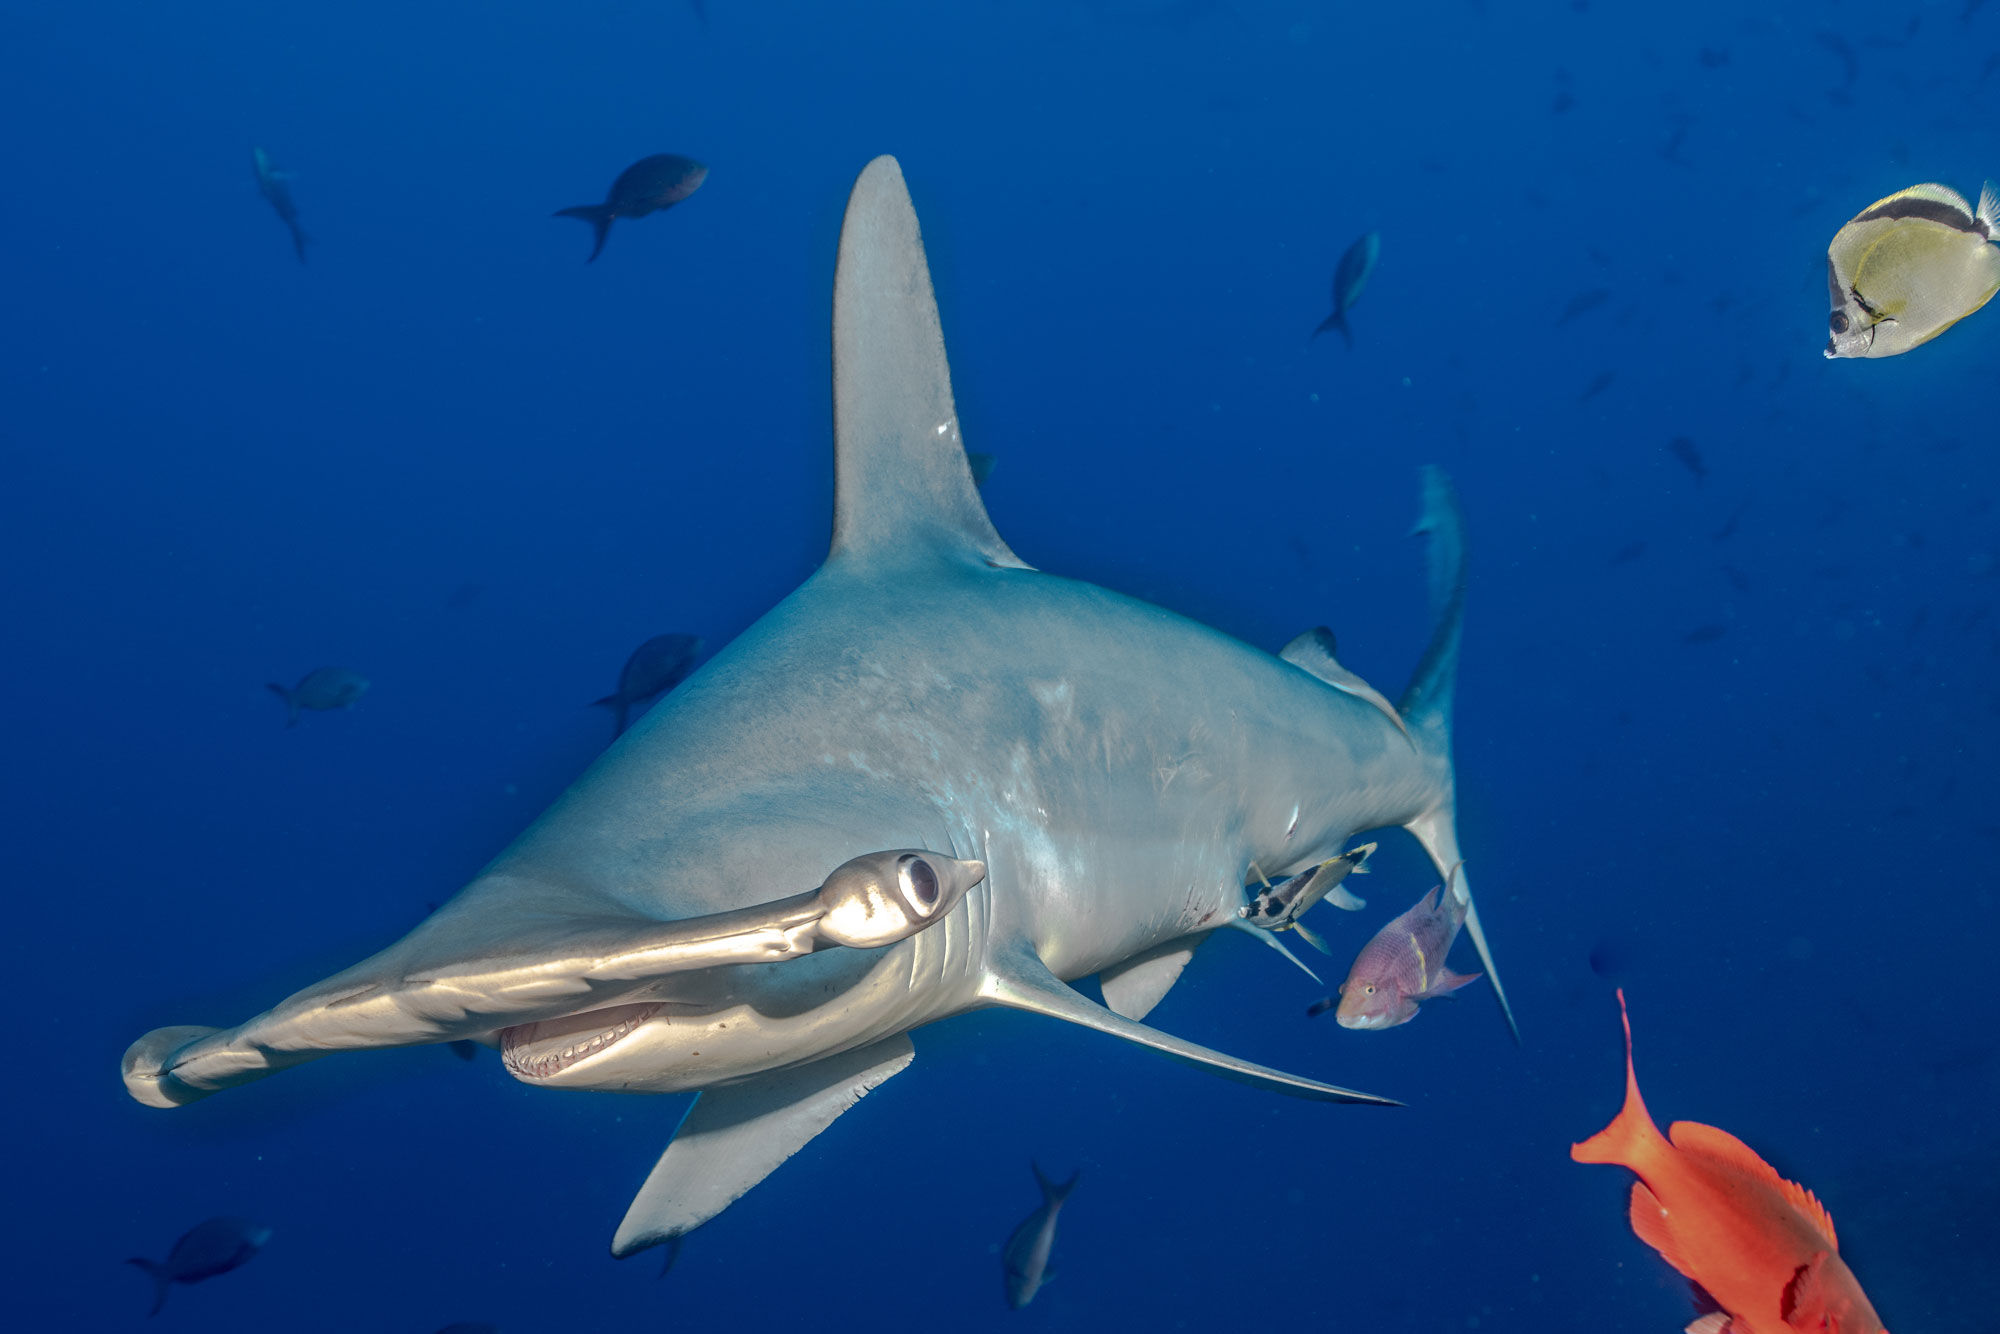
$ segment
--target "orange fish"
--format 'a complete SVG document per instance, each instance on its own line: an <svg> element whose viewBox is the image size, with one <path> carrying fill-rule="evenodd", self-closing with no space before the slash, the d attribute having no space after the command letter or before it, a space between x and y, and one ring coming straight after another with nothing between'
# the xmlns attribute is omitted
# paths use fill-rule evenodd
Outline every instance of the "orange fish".
<svg viewBox="0 0 2000 1334"><path fill-rule="evenodd" d="M1621 1164L1638 1174L1630 1200L1630 1222L1637 1236L1710 1297L1717 1308L1685 1327L1691 1334L1887 1334L1851 1270L1839 1257L1833 1222L1811 1191L1782 1177L1733 1134L1697 1122L1674 1122L1663 1137L1641 1099L1632 1063L1630 1026L1622 990L1617 992L1626 1034L1627 1081L1625 1106L1606 1129L1570 1150L1575 1162Z"/></svg>

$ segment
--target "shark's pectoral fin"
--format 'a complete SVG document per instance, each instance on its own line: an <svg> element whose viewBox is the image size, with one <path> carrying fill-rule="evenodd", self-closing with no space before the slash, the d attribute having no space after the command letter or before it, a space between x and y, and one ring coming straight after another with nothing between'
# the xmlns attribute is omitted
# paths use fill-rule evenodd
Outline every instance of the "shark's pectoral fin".
<svg viewBox="0 0 2000 1334"><path fill-rule="evenodd" d="M1095 1004L1055 977L1035 955L1025 949L996 961L982 986L982 996L988 1003L1023 1010L1070 1022L1131 1041L1189 1064L1205 1067L1225 1077L1289 1095L1315 1100L1400 1105L1393 1100L1334 1086L1272 1069L1217 1052L1125 1018L1100 1005Z"/></svg>
<svg viewBox="0 0 2000 1334"><path fill-rule="evenodd" d="M612 1255L621 1258L684 1235L722 1212L868 1093L909 1064L915 1052L908 1036L899 1034L865 1047L700 1093L630 1206L612 1241Z"/></svg>
<svg viewBox="0 0 2000 1334"><path fill-rule="evenodd" d="M1100 972L1099 981L1107 1007L1117 1014L1133 1021L1143 1020L1178 980L1185 966L1205 936L1192 935L1164 943Z"/></svg>

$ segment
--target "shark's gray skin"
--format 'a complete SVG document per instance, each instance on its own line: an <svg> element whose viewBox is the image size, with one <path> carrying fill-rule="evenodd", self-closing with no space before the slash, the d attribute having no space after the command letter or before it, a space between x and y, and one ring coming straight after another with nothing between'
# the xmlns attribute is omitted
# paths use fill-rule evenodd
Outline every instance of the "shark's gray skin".
<svg viewBox="0 0 2000 1334"><path fill-rule="evenodd" d="M1279 1092L1332 1101L1385 1101L1204 1049L1139 1023L1208 931L1237 921L1249 865L1280 875L1335 856L1357 830L1406 826L1443 870L1458 863L1448 729L1462 605L1462 551L1455 500L1441 474L1426 473L1437 632L1398 710L1311 654L1288 662L1154 606L1028 567L993 530L966 462L924 250L899 166L885 156L863 171L846 210L834 295L835 509L831 554L813 576L640 721L468 886L397 944L232 1029L155 1029L125 1053L124 1081L141 1103L171 1107L335 1051L478 1039L497 1045L515 1077L546 1088L702 1092L615 1233L615 1255L672 1240L716 1215L911 1058L910 1029L996 1004L1070 1020ZM975 882L927 921L898 912L882 849L915 851ZM803 903L856 863L878 868L874 906L834 932ZM1065 984L1097 973L1107 1006ZM1465 924L1492 972L1475 911Z"/></svg>

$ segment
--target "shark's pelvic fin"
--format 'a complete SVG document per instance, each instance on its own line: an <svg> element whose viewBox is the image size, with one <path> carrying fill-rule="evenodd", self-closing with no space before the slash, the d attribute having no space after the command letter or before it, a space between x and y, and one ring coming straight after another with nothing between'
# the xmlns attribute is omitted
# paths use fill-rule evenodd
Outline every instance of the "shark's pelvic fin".
<svg viewBox="0 0 2000 1334"><path fill-rule="evenodd" d="M1165 942L1100 972L1099 981L1107 1007L1117 1014L1135 1022L1143 1020L1176 983L1195 949L1205 937L1194 934Z"/></svg>
<svg viewBox="0 0 2000 1334"><path fill-rule="evenodd" d="M908 1036L899 1034L865 1047L699 1094L628 1209L610 1246L618 1259L679 1237L715 1217L779 1166L868 1093L909 1065L915 1052Z"/></svg>
<svg viewBox="0 0 2000 1334"><path fill-rule="evenodd" d="M1371 704L1385 715L1406 736L1410 735L1408 727L1396 708L1375 688L1338 662L1335 653L1335 639L1330 629L1321 625L1298 635L1279 652L1279 657L1338 690Z"/></svg>
<svg viewBox="0 0 2000 1334"><path fill-rule="evenodd" d="M980 991L987 1003L1028 1011L1091 1028L1153 1049L1178 1060L1209 1069L1228 1078L1292 1096L1315 1100L1400 1105L1393 1100L1334 1086L1271 1069L1200 1046L1123 1017L1092 1002L1056 978L1032 952L1024 948L996 960Z"/></svg>
<svg viewBox="0 0 2000 1334"><path fill-rule="evenodd" d="M1520 1034L1463 873L1455 825L1455 787L1451 759L1452 705L1464 611L1466 562L1463 516L1455 489L1443 470L1427 466L1423 471L1423 512L1412 533L1429 537L1429 585L1434 624L1433 637L1398 706L1422 754L1439 769L1443 796L1435 807L1406 826L1425 848L1440 875L1450 877L1466 910L1465 925L1516 1043Z"/></svg>
<svg viewBox="0 0 2000 1334"><path fill-rule="evenodd" d="M928 549L936 555L978 558L995 567L1027 568L999 537L984 509L960 435L939 318L918 223L896 159L883 155L867 165L853 189L846 212L837 265L833 309L833 372L835 441L835 519L830 559L905 559Z"/></svg>

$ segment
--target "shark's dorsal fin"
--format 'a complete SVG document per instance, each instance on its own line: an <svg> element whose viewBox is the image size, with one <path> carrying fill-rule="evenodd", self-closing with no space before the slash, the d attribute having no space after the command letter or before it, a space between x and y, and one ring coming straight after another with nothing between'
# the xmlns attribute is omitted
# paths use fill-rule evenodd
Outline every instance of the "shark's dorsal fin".
<svg viewBox="0 0 2000 1334"><path fill-rule="evenodd" d="M915 1052L908 1036L899 1034L866 1047L700 1093L627 1211L612 1241L612 1255L621 1258L681 1236L717 1215L763 1179L864 1096L910 1063Z"/></svg>
<svg viewBox="0 0 2000 1334"><path fill-rule="evenodd" d="M1134 1042L1186 1063L1203 1067L1232 1080L1311 1100L1401 1105L1393 1100L1334 1086L1260 1066L1195 1044L1125 1018L1089 1000L1056 978L1034 953L1024 948L1005 952L994 959L980 993L988 1003L1023 1010L1070 1022Z"/></svg>
<svg viewBox="0 0 2000 1334"><path fill-rule="evenodd" d="M918 223L896 159L883 155L866 166L852 191L844 220L835 281L832 342L835 442L835 519L830 559L902 558L928 550L946 556L972 556L998 567L1027 568L1001 540L984 509L962 444L938 314Z"/></svg>

